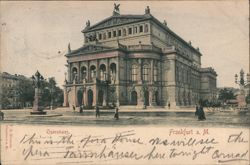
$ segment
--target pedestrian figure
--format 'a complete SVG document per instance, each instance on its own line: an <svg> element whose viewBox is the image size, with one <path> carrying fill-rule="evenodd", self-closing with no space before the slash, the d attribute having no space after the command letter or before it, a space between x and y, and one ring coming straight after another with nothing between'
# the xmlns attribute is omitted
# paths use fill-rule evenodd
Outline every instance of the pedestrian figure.
<svg viewBox="0 0 250 165"><path fill-rule="evenodd" d="M199 108L197 104L196 103L196 106L195 109L196 107L195 116L199 116L198 115Z"/></svg>
<svg viewBox="0 0 250 165"><path fill-rule="evenodd" d="M168 104L168 109L170 109L170 101Z"/></svg>
<svg viewBox="0 0 250 165"><path fill-rule="evenodd" d="M202 106L200 105L196 105L196 109L195 116L198 116L198 120L206 120L205 114Z"/></svg>
<svg viewBox="0 0 250 165"><path fill-rule="evenodd" d="M115 109L115 113L114 117L117 121L119 119L119 115L118 110L119 110L117 106Z"/></svg>
<svg viewBox="0 0 250 165"><path fill-rule="evenodd" d="M84 112L83 111L83 105L81 105L80 108L80 113Z"/></svg>
<svg viewBox="0 0 250 165"><path fill-rule="evenodd" d="M75 113L75 106L73 104L73 110Z"/></svg>
<svg viewBox="0 0 250 165"><path fill-rule="evenodd" d="M98 105L96 105L96 119L98 117L99 119L100 115L100 111Z"/></svg>
<svg viewBox="0 0 250 165"><path fill-rule="evenodd" d="M0 120L4 120L4 114L1 110L0 113Z"/></svg>

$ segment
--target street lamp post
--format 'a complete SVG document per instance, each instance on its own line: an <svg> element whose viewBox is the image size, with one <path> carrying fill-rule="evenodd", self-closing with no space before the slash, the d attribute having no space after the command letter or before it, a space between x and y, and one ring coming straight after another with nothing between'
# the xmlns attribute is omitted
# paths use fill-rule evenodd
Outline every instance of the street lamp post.
<svg viewBox="0 0 250 165"><path fill-rule="evenodd" d="M250 81L250 77L249 72L246 77L246 81L245 82L244 74L245 74L243 70L244 69L241 69L240 74L240 78L238 81L238 76L239 75L235 74L235 83L239 85L240 85L241 88L245 86L246 85L248 85Z"/></svg>
<svg viewBox="0 0 250 165"><path fill-rule="evenodd" d="M41 83L44 79L42 75L41 75L38 70L35 74L35 75L32 76L33 84L35 87L35 92L33 106L33 111L29 113L31 113L31 115L43 115L47 113L43 111L43 108L41 104L41 90L40 92Z"/></svg>
<svg viewBox="0 0 250 165"><path fill-rule="evenodd" d="M246 81L244 75L245 74L243 70L244 69L241 69L239 77L236 73L235 76L235 83L239 85L240 87L240 95L238 95L239 101L239 106L242 107L246 105L245 99L245 95L244 88L246 85L249 85L250 80L250 76L248 73L246 76ZM250 90L248 86L248 96L250 94Z"/></svg>

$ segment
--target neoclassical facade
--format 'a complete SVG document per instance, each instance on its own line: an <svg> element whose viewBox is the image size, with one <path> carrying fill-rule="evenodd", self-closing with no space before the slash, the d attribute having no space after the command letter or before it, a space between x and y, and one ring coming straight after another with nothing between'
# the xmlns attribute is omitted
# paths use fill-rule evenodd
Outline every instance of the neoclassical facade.
<svg viewBox="0 0 250 165"><path fill-rule="evenodd" d="M67 61L68 75L64 85L64 106L74 105L75 106L83 105L88 106L107 106L113 104L120 106L131 105L138 107L151 106L159 106L164 107L170 103L171 107L179 107L195 105L201 98L214 99L212 94L216 88L216 72L211 68L201 68L201 53L198 48L194 48L190 42L186 42L168 27L166 21L161 22L151 15L149 7L146 7L144 15L121 15L117 6L113 12L112 16L107 18L100 22L91 26L88 20L86 26L82 31L84 35L84 45L76 50L71 50L70 45L68 46Z"/></svg>

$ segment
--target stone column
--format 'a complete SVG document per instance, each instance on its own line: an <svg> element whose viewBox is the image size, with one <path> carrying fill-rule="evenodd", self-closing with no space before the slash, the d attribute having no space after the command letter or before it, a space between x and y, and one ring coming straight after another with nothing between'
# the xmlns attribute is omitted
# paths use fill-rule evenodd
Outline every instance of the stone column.
<svg viewBox="0 0 250 165"><path fill-rule="evenodd" d="M150 81L152 85L154 81L154 60L152 59L150 64L151 66L150 65L151 69L150 72L151 70L150 74L151 72L150 77Z"/></svg>
<svg viewBox="0 0 250 165"><path fill-rule="evenodd" d="M175 81L175 76L176 72L175 69L176 71L175 66L175 60L173 59L169 61L171 62L169 63L170 65L170 70L169 79L168 80L173 83L170 83L174 85L176 84Z"/></svg>
<svg viewBox="0 0 250 165"><path fill-rule="evenodd" d="M117 85L116 88L116 92L117 96L116 105L118 108L120 106L120 102L119 97L120 94L119 91L120 93L119 89L119 85Z"/></svg>
<svg viewBox="0 0 250 165"><path fill-rule="evenodd" d="M68 107L69 106L68 99L68 94L66 85L64 85L64 101L63 105L64 107Z"/></svg>
<svg viewBox="0 0 250 165"><path fill-rule="evenodd" d="M98 91L97 84L96 83L96 79L94 79L93 90L93 106L96 106L97 105Z"/></svg>
<svg viewBox="0 0 250 165"><path fill-rule="evenodd" d="M77 91L76 86L77 85L73 84L73 104L75 107L78 106L77 95Z"/></svg>
<svg viewBox="0 0 250 165"><path fill-rule="evenodd" d="M152 106L153 104L153 98L154 100L153 92L154 94L153 90L148 90L149 94L149 106Z"/></svg>
<svg viewBox="0 0 250 165"><path fill-rule="evenodd" d="M85 85L83 88L83 106L87 106L88 102L87 91L87 89Z"/></svg>
<svg viewBox="0 0 250 165"><path fill-rule="evenodd" d="M138 84L142 84L142 60L140 59L138 59L139 66L138 69L138 78L137 76L138 80Z"/></svg>
<svg viewBox="0 0 250 165"><path fill-rule="evenodd" d="M110 98L109 91L111 86L110 86L109 82L111 82L110 72L110 68L109 64L110 66L109 59L107 59L107 64L106 68L107 78L108 81L106 85L107 85L106 90L107 90L106 93L103 94L106 94L105 97L106 106L110 105L109 104L109 99L110 101L109 96Z"/></svg>
<svg viewBox="0 0 250 165"><path fill-rule="evenodd" d="M161 84L159 91L159 102L161 106L167 105L166 104L166 99L168 98L164 97L164 93L162 92L166 91L166 88L163 87L164 83L163 84L164 78L164 73L165 75L164 70L165 72L164 67L164 65L162 61L159 62L157 68L158 66L159 75L158 73L159 79L158 79L160 82L160 86Z"/></svg>
<svg viewBox="0 0 250 165"><path fill-rule="evenodd" d="M151 100L152 98L151 104L152 106L156 106L155 92L157 91L152 90L151 93ZM160 94L158 91L158 97L157 95L158 99L160 99L159 93Z"/></svg>
<svg viewBox="0 0 250 165"><path fill-rule="evenodd" d="M144 106L144 93L142 87L143 86L139 86L140 89L135 91L137 91L137 105L139 108L143 108Z"/></svg>
<svg viewBox="0 0 250 165"><path fill-rule="evenodd" d="M71 67L71 64L69 63L67 67L68 77L68 81L71 82L72 81L71 76L71 69L70 71Z"/></svg>
<svg viewBox="0 0 250 165"><path fill-rule="evenodd" d="M120 72L119 65L119 57L117 57L117 61L116 70L116 82L115 80L116 84L119 84L120 77L119 72Z"/></svg>
<svg viewBox="0 0 250 165"><path fill-rule="evenodd" d="M120 82L119 84L120 78L120 71L119 66L120 62L119 61L119 57L117 57L117 66L116 70L117 68L116 73L116 82L115 80L116 84L116 96L117 94L116 98L117 96L116 105L118 108L120 106L120 102L119 98L120 92L119 94L120 90L119 92L119 86Z"/></svg>
<svg viewBox="0 0 250 165"><path fill-rule="evenodd" d="M96 63L96 78L99 79L100 79L100 75L99 64L99 60L97 60Z"/></svg>
<svg viewBox="0 0 250 165"><path fill-rule="evenodd" d="M107 106L107 96L108 98L107 93L107 88L106 90L102 90L104 91L103 96L103 106ZM105 87L106 89L106 86Z"/></svg>
<svg viewBox="0 0 250 165"><path fill-rule="evenodd" d="M80 68L81 70L80 66L80 62L77 63L78 69L78 78L77 83L81 83L80 82L82 78L81 76L81 72Z"/></svg>
<svg viewBox="0 0 250 165"><path fill-rule="evenodd" d="M91 72L90 67L90 63L89 65L90 61L88 61L87 64L87 71L86 80L87 78L86 82L90 82L91 78L90 77L91 73L89 72Z"/></svg>

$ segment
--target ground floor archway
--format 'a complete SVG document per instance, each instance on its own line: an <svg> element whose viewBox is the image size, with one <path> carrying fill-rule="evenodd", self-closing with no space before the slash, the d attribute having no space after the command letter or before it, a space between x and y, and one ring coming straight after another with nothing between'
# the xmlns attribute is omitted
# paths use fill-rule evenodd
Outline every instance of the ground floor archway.
<svg viewBox="0 0 250 165"><path fill-rule="evenodd" d="M77 99L79 107L80 106L83 104L83 91L82 90L78 90L77 95Z"/></svg>
<svg viewBox="0 0 250 165"><path fill-rule="evenodd" d="M155 96L155 101L156 105L160 105L159 94L159 92L157 90L154 95L155 95L154 98Z"/></svg>
<svg viewBox="0 0 250 165"><path fill-rule="evenodd" d="M146 91L144 93L144 105L149 106L149 93L150 92Z"/></svg>
<svg viewBox="0 0 250 165"><path fill-rule="evenodd" d="M87 93L88 97L88 106L92 106L93 104L93 92L90 88Z"/></svg>
<svg viewBox="0 0 250 165"><path fill-rule="evenodd" d="M132 91L131 94L131 105L137 105L137 92L136 91Z"/></svg>
<svg viewBox="0 0 250 165"><path fill-rule="evenodd" d="M103 101L104 93L102 90L99 90L98 95L98 105L102 106L103 105Z"/></svg>

